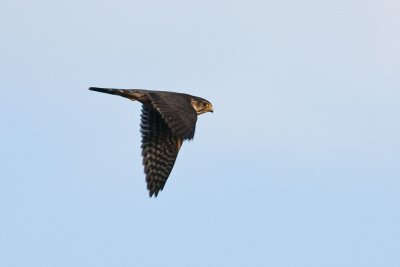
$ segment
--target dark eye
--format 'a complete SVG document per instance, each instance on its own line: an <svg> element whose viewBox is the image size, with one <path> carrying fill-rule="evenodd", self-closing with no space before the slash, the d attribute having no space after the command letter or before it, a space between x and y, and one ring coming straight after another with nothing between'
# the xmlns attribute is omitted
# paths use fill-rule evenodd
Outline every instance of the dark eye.
<svg viewBox="0 0 400 267"><path fill-rule="evenodd" d="M207 105L207 103L203 102L203 106L206 107Z"/></svg>

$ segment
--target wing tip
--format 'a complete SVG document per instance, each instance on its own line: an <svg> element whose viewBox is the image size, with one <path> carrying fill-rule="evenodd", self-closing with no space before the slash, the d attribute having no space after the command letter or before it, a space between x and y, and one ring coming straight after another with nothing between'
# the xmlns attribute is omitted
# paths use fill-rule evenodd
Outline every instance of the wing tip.
<svg viewBox="0 0 400 267"><path fill-rule="evenodd" d="M151 199L154 195L154 198L157 198L159 191L163 190L161 189L162 190L158 189L156 189L150 190L149 188L149 196Z"/></svg>

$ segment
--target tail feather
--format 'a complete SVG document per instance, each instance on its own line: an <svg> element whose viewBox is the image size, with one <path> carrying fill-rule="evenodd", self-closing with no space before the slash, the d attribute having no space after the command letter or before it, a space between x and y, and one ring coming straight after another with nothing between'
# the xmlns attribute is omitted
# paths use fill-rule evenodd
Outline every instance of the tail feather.
<svg viewBox="0 0 400 267"><path fill-rule="evenodd" d="M132 99L132 92L131 94L130 90L118 89L110 88L106 88L90 87L89 90L105 93L114 95L118 95L124 97Z"/></svg>

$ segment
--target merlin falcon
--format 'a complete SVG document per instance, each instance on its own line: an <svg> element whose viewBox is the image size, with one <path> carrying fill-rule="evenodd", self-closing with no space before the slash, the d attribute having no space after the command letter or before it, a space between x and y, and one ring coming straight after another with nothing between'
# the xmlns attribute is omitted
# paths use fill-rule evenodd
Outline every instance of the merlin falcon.
<svg viewBox="0 0 400 267"><path fill-rule="evenodd" d="M133 101L138 101L142 103L141 120L140 128L142 140L141 142L144 170L146 177L147 187L150 197L157 196L160 190L163 190L165 184L171 172L182 144L184 140L190 140L194 137L197 118L198 115L208 112L213 112L213 108L210 102L202 98L182 93L136 89L119 89L90 87L89 90L121 96L129 99Z"/></svg>

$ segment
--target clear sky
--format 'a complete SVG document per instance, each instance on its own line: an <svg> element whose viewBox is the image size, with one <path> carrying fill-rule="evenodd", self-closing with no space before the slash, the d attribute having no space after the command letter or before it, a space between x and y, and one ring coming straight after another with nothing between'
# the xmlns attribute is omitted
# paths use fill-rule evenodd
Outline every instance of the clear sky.
<svg viewBox="0 0 400 267"><path fill-rule="evenodd" d="M2 0L0 4L0 100L0 266L66 266L268 266L281 267L400 266L400 3L394 0L278 1L148 1L102 0L36 1ZM184 143L171 176L157 199L148 197L140 154L140 105L122 98L89 91L88 86L127 88L142 88L183 92L203 97L213 102L215 113L200 116L194 141Z"/></svg>

